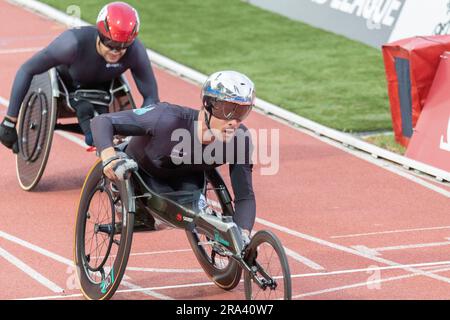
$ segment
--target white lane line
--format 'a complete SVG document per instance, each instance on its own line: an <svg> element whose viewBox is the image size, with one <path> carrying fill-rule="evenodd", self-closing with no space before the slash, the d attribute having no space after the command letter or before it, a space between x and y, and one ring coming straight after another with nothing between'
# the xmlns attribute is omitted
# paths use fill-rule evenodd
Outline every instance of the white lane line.
<svg viewBox="0 0 450 320"><path fill-rule="evenodd" d="M0 54L12 54L21 53L36 52L44 48L42 47L31 47L29 48L22 48L4 49L0 50Z"/></svg>
<svg viewBox="0 0 450 320"><path fill-rule="evenodd" d="M129 254L132 256L141 256L146 255L163 254L173 253L188 252L192 252L192 249L180 249L178 250L173 250L157 251L145 252L139 253L135 253Z"/></svg>
<svg viewBox="0 0 450 320"><path fill-rule="evenodd" d="M126 270L129 271L151 272L158 273L200 273L204 272L203 269L175 269L155 268L151 268L131 267L127 267Z"/></svg>
<svg viewBox="0 0 450 320"><path fill-rule="evenodd" d="M366 233L350 234L344 235L332 236L329 238L333 239L342 238L359 237L366 236L378 235L387 234L400 233L409 232L426 231L437 230L450 229L450 226L441 226L439 227L427 227L423 228L403 229L386 231L374 232Z"/></svg>
<svg viewBox="0 0 450 320"><path fill-rule="evenodd" d="M149 290L164 290L173 289L188 288L192 288L204 286L214 286L216 285L212 282L206 282L202 283L195 283L179 285L164 286L158 287L141 288L133 289L129 289L117 290L116 293L120 293L139 292ZM75 295L71 295L49 296L35 297L18 299L16 300L39 300L60 299L74 297L82 297L81 293ZM242 279L241 282L243 281Z"/></svg>
<svg viewBox="0 0 450 320"><path fill-rule="evenodd" d="M64 131L60 130L55 130L54 133L59 135L84 148L85 149L89 147L84 141L84 140L74 135Z"/></svg>
<svg viewBox="0 0 450 320"><path fill-rule="evenodd" d="M368 290L377 290L377 285L381 284L381 283L399 280L420 276L419 274L409 274L405 275L376 280L369 280L364 282L338 287L332 288L296 295L292 296L292 299L295 299L307 297L319 295L332 292L341 291L354 288L367 286ZM443 272L450 271L450 268L445 268L433 271L433 273Z"/></svg>
<svg viewBox="0 0 450 320"><path fill-rule="evenodd" d="M174 299L166 295L159 293L156 292L152 290L148 290L143 288L128 281L121 280L121 285L122 285L130 289L138 290L142 290L140 292L148 296L163 300L174 300Z"/></svg>
<svg viewBox="0 0 450 320"><path fill-rule="evenodd" d="M424 243L417 244L393 246L385 247L374 248L373 250L380 252L381 251L389 251L398 250L409 249L420 248L429 247L442 246L446 246L450 245L450 244L450 243L449 241L444 242Z"/></svg>
<svg viewBox="0 0 450 320"><path fill-rule="evenodd" d="M428 269L441 268L446 265L450 265L450 261L438 261L434 262L420 263L413 264L409 264L405 265L401 264L397 266L380 267L376 267L372 266L365 268L355 269L339 270L327 272L310 273L291 275L291 278L319 277L335 275L349 274L356 273L377 271L394 270L403 269L409 267L420 267L420 269Z"/></svg>
<svg viewBox="0 0 450 320"><path fill-rule="evenodd" d="M293 298L299 298L309 296L317 295L330 292L339 291L351 288L374 285L381 282L385 282L404 279L414 277L421 276L421 274L408 274L406 275L383 279L376 281L368 281L351 285L327 289L293 296ZM132 289L118 290L117 293L138 292L149 290L165 290L172 289L189 288L205 286L212 286L216 285L212 282L206 282L202 283L196 283L180 285L167 286ZM16 300L43 300L58 299L71 298L82 297L82 294L75 294L73 295L45 296L38 297L34 297L18 299ZM381 267L379 268L372 268L360 269L366 272L373 270L379 270L383 268ZM439 272L450 271L450 268L435 270L432 272ZM299 278L304 275L300 274L298 275L292 275L291 278ZM317 273L317 275L322 275L322 273ZM449 263L444 261L441 263ZM419 265L425 265L423 264L416 264Z"/></svg>
<svg viewBox="0 0 450 320"><path fill-rule="evenodd" d="M284 247L286 255L290 256L290 257L299 262L315 270L325 270L325 268L324 267L305 257L290 249L286 247Z"/></svg>
<svg viewBox="0 0 450 320"><path fill-rule="evenodd" d="M0 230L0 237L20 245L26 248L48 257L54 260L69 266L74 266L73 261L65 258L49 251L26 241L6 233ZM170 297L150 292L152 290L143 290L143 293L153 297L164 297L164 299L169 299ZM135 285L128 281L122 281L121 284L126 287L133 289L142 288L136 285ZM57 292L62 292L65 290L61 289L62 290Z"/></svg>
<svg viewBox="0 0 450 320"><path fill-rule="evenodd" d="M19 259L0 247L0 257L2 257L9 262L22 271L35 280L40 283L47 288L56 293L63 293L64 291L63 289L50 280L48 279L37 271L32 268Z"/></svg>
<svg viewBox="0 0 450 320"><path fill-rule="evenodd" d="M9 103L10 102L6 99L0 96L0 104L5 105L3 106L8 107Z"/></svg>
<svg viewBox="0 0 450 320"><path fill-rule="evenodd" d="M413 267L402 267L402 265L393 261L360 252L354 249L340 245L321 239L308 235L299 232L267 221L260 218L256 218L256 222L267 226L293 236L299 238L306 240L328 247L354 255L362 257L367 259L381 263L392 266L398 266L402 269L408 271L412 273L418 274L437 280L450 284L450 278L430 273L430 272L412 268Z"/></svg>
<svg viewBox="0 0 450 320"><path fill-rule="evenodd" d="M379 256L382 254L379 252L387 251L402 250L411 249L422 248L431 247L442 246L446 246L450 245L450 244L449 240L445 242L423 243L419 244L403 245L384 247L374 248L370 248L366 246L362 245L355 245L351 247L365 254L375 256Z"/></svg>
<svg viewBox="0 0 450 320"><path fill-rule="evenodd" d="M1 231L0 232L0 237L24 247L28 249L33 251L50 258L61 263L65 264L69 266L74 266L74 265L73 261L65 258L47 250L40 247L24 240L18 238L5 232Z"/></svg>
<svg viewBox="0 0 450 320"><path fill-rule="evenodd" d="M333 275L347 273L378 271L393 269L399 269L399 267L380 267L378 268L367 268L363 269L343 270L326 273L304 274L291 275L292 279L305 277L312 276L316 276ZM197 283L180 285L170 286L155 287L145 288L140 288L125 290L117 290L117 293L138 292L148 290L152 290L154 291L159 290L172 289L185 288L214 285L214 282L206 282L204 283ZM38 297L22 298L16 300L45 300L54 299L73 298L82 297L82 294L75 294L71 295L45 296ZM441 267L445 265L450 264L450 261L440 261L436 262L432 262L408 265L401 266L420 266L426 268L435 268L439 266ZM417 276L421 276L418 274L410 274L405 276L390 278L389 277L390 281ZM343 290L342 287L327 289L334 291ZM446 269L436 270L432 272L441 272L450 270L450 269ZM365 285L370 282L364 282L364 286ZM313 295L310 292L309 295ZM385 283L386 279L383 280Z"/></svg>
<svg viewBox="0 0 450 320"><path fill-rule="evenodd" d="M15 300L47 300L58 299L77 298L81 298L84 296L81 294L72 294L70 295L62 295L48 296L34 297L22 298L12 299Z"/></svg>

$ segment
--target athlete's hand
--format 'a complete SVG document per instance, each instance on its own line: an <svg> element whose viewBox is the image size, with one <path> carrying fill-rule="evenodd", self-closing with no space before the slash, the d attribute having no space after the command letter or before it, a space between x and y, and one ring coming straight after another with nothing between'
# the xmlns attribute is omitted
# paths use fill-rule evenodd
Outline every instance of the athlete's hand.
<svg viewBox="0 0 450 320"><path fill-rule="evenodd" d="M18 137L16 127L16 123L5 117L1 123L0 126L0 140L2 144L13 151L13 153L18 153L19 150L18 145Z"/></svg>
<svg viewBox="0 0 450 320"><path fill-rule="evenodd" d="M126 179L131 171L137 171L138 167L137 163L132 159L120 157L115 151L114 148L110 147L102 151L101 156L103 164L103 172L109 179L113 181Z"/></svg>
<svg viewBox="0 0 450 320"><path fill-rule="evenodd" d="M130 159L119 159L121 160L114 161L113 168L114 173L118 180L122 181L126 179L127 179L131 172L131 171L135 171L139 168L137 164L134 160Z"/></svg>

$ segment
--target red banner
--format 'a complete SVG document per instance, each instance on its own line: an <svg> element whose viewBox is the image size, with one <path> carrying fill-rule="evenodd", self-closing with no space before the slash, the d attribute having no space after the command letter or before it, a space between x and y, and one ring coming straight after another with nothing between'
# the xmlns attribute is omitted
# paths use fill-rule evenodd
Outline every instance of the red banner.
<svg viewBox="0 0 450 320"><path fill-rule="evenodd" d="M450 52L445 52L441 57L440 63L426 101L418 121L406 152L406 156L447 171L450 171Z"/></svg>
<svg viewBox="0 0 450 320"><path fill-rule="evenodd" d="M442 53L446 51L450 51L450 35L441 35L443 36L415 37L401 40L383 45L383 55L386 73L393 127L396 140L403 145L407 146L424 105L430 88L432 84L439 62L439 58Z"/></svg>

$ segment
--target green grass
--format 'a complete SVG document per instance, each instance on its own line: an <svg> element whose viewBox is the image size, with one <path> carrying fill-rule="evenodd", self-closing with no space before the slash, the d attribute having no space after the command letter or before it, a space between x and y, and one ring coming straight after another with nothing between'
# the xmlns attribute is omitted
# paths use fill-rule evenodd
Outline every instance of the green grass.
<svg viewBox="0 0 450 320"><path fill-rule="evenodd" d="M395 140L394 133L385 135L383 134L370 136L363 139L368 142L376 145L380 147L388 150L402 155L406 152L406 148L396 142Z"/></svg>
<svg viewBox="0 0 450 320"><path fill-rule="evenodd" d="M142 25L140 38L149 48L206 74L222 69L233 69L247 74L256 84L257 96L310 119L339 130L350 132L382 130L391 130L391 124L381 51L331 33L323 31L252 6L240 0L160 0L142 1L133 0L127 1L139 11ZM94 23L99 9L109 1L77 0L77 4L81 7L81 18ZM47 3L64 11L69 5L74 4L74 0L43 0Z"/></svg>

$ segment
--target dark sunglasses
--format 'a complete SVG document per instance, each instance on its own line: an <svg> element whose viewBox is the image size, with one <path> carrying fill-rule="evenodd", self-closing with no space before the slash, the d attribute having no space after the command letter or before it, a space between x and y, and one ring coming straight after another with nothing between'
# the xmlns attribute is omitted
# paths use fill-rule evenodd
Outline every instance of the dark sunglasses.
<svg viewBox="0 0 450 320"><path fill-rule="evenodd" d="M101 43L110 50L113 51L113 50L118 51L126 50L133 42L134 41L124 43L115 41L108 38L107 38L101 34L99 34L99 38Z"/></svg>
<svg viewBox="0 0 450 320"><path fill-rule="evenodd" d="M211 111L213 116L219 119L224 120L234 120L243 121L248 115L252 109L252 105L241 105L225 101L216 101L212 103L212 107Z"/></svg>

